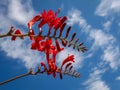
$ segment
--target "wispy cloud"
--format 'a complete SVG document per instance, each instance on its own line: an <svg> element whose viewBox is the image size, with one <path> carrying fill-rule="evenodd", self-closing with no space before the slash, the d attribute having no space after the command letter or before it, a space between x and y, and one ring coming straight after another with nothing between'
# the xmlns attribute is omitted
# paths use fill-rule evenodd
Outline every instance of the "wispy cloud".
<svg viewBox="0 0 120 90"><path fill-rule="evenodd" d="M110 15L115 13L119 13L120 11L120 3L119 5L120 1L120 0L101 0L101 2L97 8L95 12L95 14L99 15L100 16L105 16Z"/></svg>
<svg viewBox="0 0 120 90"><path fill-rule="evenodd" d="M119 75L116 79L116 80L120 80L120 76Z"/></svg>
<svg viewBox="0 0 120 90"><path fill-rule="evenodd" d="M84 82L83 86L84 85L87 85L86 90L110 90L110 87L105 83L106 82L101 79L102 74L106 71L105 69L101 70L100 70L97 68L94 69L94 70L90 75L88 80Z"/></svg>
<svg viewBox="0 0 120 90"><path fill-rule="evenodd" d="M92 47L95 47L93 48L98 47L99 47L104 49L107 45L112 44L115 42L115 38L111 35L104 32L100 29L93 29L95 30L91 30L90 35L91 38L94 39L94 43Z"/></svg>
<svg viewBox="0 0 120 90"><path fill-rule="evenodd" d="M108 21L103 24L104 28L104 30L108 31L106 32L110 31L111 25L112 25L112 21Z"/></svg>
<svg viewBox="0 0 120 90"><path fill-rule="evenodd" d="M78 10L74 8L72 8L68 13L68 24L71 25L78 24L82 31L83 29L85 33L86 31L86 33L90 31L88 30L92 27L91 26L87 24L86 20L82 17L82 15L81 11Z"/></svg>
<svg viewBox="0 0 120 90"><path fill-rule="evenodd" d="M116 52L119 52L119 46L115 44L117 43L116 38L112 35L103 31L104 30L94 28L90 25L89 25L85 19L86 18L83 18L81 13L80 11L76 9L73 9L69 11L68 16L70 20L68 20L68 23L72 25L75 25L73 24L78 23L79 27L83 29L82 32L83 30L85 34L86 33L89 39L89 40L93 41L93 44L91 45L90 54L91 52L93 56L94 54L94 53L99 47L103 52L103 54L101 54L101 58L102 60L107 62L111 68L115 70L116 69L118 68L120 63L119 62L117 63L115 62L120 60L119 59L120 55L118 54L114 55L116 54L112 54L111 58L112 56L111 60L108 58L103 58L103 56L110 55L111 55L111 52ZM112 51L110 52L106 52L106 49L107 51L110 47L112 49L110 50ZM108 26L109 26L109 25L105 25ZM109 22L107 23L109 24ZM118 49L115 49L116 48Z"/></svg>
<svg viewBox="0 0 120 90"><path fill-rule="evenodd" d="M79 10L75 9L73 9L69 11L68 16L70 20L68 20L69 22L69 24L73 25L77 23L79 26L79 27L83 29L82 32L83 33L87 35L89 39L90 41L91 39L92 45L90 46L90 50L88 52L90 53L90 57L87 58L91 58L95 53L98 53L98 50L101 50L102 53L99 53L99 56L102 57L98 59L102 60L96 64L99 64L95 66L98 68L96 69L90 74L89 79L85 82L86 88L87 86L86 90L110 90L110 86L109 88L105 81L101 78L106 71L106 66L109 65L112 70L118 70L118 69L120 65L120 59L119 59L120 57L119 52L120 54L120 49L118 45L117 46L117 41L115 37L111 34L101 29L99 29L95 28L88 24L86 20L82 15L82 14ZM104 27L103 29L107 28L106 29L110 28L110 27L112 23L112 21L108 22L110 21L104 23ZM98 69L101 68L103 69ZM80 24L81 23L83 24Z"/></svg>
<svg viewBox="0 0 120 90"><path fill-rule="evenodd" d="M111 68L116 70L117 69L119 68L120 64L120 54L119 56L120 51L119 47L114 47L110 45L111 46L108 46L104 51L104 55L103 53L102 59L108 62Z"/></svg>

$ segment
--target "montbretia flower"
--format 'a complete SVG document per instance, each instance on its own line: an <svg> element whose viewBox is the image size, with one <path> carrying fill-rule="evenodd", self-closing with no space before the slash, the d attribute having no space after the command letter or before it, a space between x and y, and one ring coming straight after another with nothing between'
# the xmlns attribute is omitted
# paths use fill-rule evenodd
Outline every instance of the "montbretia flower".
<svg viewBox="0 0 120 90"><path fill-rule="evenodd" d="M57 13L58 14L60 10L59 9L56 13L51 10L48 11L48 13L45 9L41 14L37 15L31 20L28 23L29 34L30 38L33 42L31 45L31 49L37 50L44 53L46 57L47 65L43 62L41 64L44 68L44 69L48 75L50 75L52 74L54 78L56 77L56 73L59 73L61 80L62 78L62 74L68 72L66 73L70 73L70 71L73 67L73 62L75 62L74 57L74 55L68 55L68 57L64 59L60 67L58 67L56 62L56 58L59 53L60 52L64 50L65 49L61 47L59 43L60 40L61 42L64 47L69 46L67 47L73 46L73 49L77 48L79 50L77 51L82 51L82 52L86 50L86 48L81 45L83 45L82 43L78 44L77 44L79 40L77 37L75 40L76 33L73 33L71 38L68 41L67 38L69 37L71 29L71 26L68 27L64 37L63 36L63 31L66 25L67 25L66 23L67 17L65 16L61 17L57 17ZM40 30L38 36L36 37L34 33L34 29L33 31L32 26L33 25L37 22L38 22L38 29ZM42 29L42 28L45 24L48 25L48 31L46 35L42 35L43 30ZM54 30L52 36L51 33L52 33L51 29L53 29ZM59 33L58 35L58 31L59 29ZM54 42L53 44L53 40L54 38ZM64 66L65 68L63 68ZM64 69L64 71L62 70Z"/></svg>
<svg viewBox="0 0 120 90"><path fill-rule="evenodd" d="M60 17L57 18L56 14L51 10L49 10L47 14L46 10L44 10L41 15L42 19L38 26L39 28L43 28L41 27L45 24L48 24L50 30L53 28L51 27L56 27L56 24L57 26L60 20Z"/></svg>
<svg viewBox="0 0 120 90"><path fill-rule="evenodd" d="M38 27L38 28L42 28L43 26L43 25L47 24L49 26L49 30L51 30L53 27L56 31L58 28L64 28L62 26L67 19L67 18L65 15L63 18L59 17L57 17L58 12L56 13L55 13L51 10L48 11L48 13L45 9L42 13L43 14L35 15L37 16L33 17L33 19L32 19L28 22L28 26L29 30L32 29L32 25L36 23L37 22L39 22ZM58 11L59 11L59 10L58 9Z"/></svg>

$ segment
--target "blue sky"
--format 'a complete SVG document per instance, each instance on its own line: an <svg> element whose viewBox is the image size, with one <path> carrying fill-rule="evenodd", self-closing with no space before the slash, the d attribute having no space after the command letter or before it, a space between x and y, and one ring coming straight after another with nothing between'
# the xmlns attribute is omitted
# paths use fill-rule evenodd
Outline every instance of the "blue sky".
<svg viewBox="0 0 120 90"><path fill-rule="evenodd" d="M81 75L81 78L73 78L65 75L61 81L58 75L56 79L51 76L44 75L30 76L23 78L17 80L7 84L0 86L0 90L34 90L38 89L45 90L98 90L120 90L120 41L120 13L120 0L77 0L73 1L73 0L20 0L0 0L0 33L4 33L8 31L10 26L14 25L16 29L18 28L22 30L24 33L27 32L27 22L35 15L45 10L49 10L51 9L55 12L58 8L62 8L59 16L68 16L67 24L72 26L71 33L76 32L81 42L84 42L84 44L89 50L85 53L80 53L70 48L66 48L64 52L60 53L57 58L58 66L65 57L69 54L74 54L76 62L73 67L78 70ZM10 38L0 39L0 58L1 56L0 63L0 82L10 78L27 72L31 67L35 69L41 61L45 61L44 56L40 53L36 51L30 51L30 43L28 39L20 40L18 39L14 42L11 41Z"/></svg>

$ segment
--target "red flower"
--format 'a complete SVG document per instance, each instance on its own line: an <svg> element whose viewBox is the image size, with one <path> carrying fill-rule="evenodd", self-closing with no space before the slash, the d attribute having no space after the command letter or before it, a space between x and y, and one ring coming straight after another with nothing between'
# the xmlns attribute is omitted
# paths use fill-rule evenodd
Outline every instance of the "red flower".
<svg viewBox="0 0 120 90"><path fill-rule="evenodd" d="M46 10L44 10L42 14L42 20L39 24L38 27L41 28L43 28L41 27L45 24L48 24L50 31L53 26L55 27L59 22L60 20L60 16L59 18L56 17L57 13L56 15L52 10L49 10L47 14Z"/></svg>
<svg viewBox="0 0 120 90"><path fill-rule="evenodd" d="M33 19L28 22L28 28L31 29L32 29L32 25L36 23L38 21L40 21L41 17L40 15L35 15L37 16L33 17Z"/></svg>
<svg viewBox="0 0 120 90"><path fill-rule="evenodd" d="M63 66L64 65L68 62L74 62L74 55L70 55L72 56L69 56L62 62L61 69Z"/></svg>
<svg viewBox="0 0 120 90"><path fill-rule="evenodd" d="M54 28L56 30L61 27L63 23L67 20L67 17L65 15Z"/></svg>
<svg viewBox="0 0 120 90"><path fill-rule="evenodd" d="M31 45L31 49L35 49L39 50L40 48L40 43L43 39L43 37L36 37L34 41Z"/></svg>
<svg viewBox="0 0 120 90"><path fill-rule="evenodd" d="M22 32L18 29L17 29L14 34L22 34ZM12 36L11 40L16 40L16 36ZM23 39L22 35L20 38Z"/></svg>

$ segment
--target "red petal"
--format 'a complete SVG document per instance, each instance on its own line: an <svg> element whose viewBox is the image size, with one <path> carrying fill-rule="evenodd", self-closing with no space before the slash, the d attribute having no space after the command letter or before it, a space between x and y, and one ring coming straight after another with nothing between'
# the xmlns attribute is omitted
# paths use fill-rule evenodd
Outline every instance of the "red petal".
<svg viewBox="0 0 120 90"><path fill-rule="evenodd" d="M65 41L62 39L61 41L63 46L66 47L67 43L67 41Z"/></svg>
<svg viewBox="0 0 120 90"><path fill-rule="evenodd" d="M65 15L60 21L55 28L56 31L67 19L67 17Z"/></svg>
<svg viewBox="0 0 120 90"><path fill-rule="evenodd" d="M52 72L48 71L47 74L48 75L52 74Z"/></svg>
<svg viewBox="0 0 120 90"><path fill-rule="evenodd" d="M56 74L57 73L53 72L53 77L56 78Z"/></svg>
<svg viewBox="0 0 120 90"><path fill-rule="evenodd" d="M52 40L50 39L46 39L46 43L47 45L51 45L52 44Z"/></svg>
<svg viewBox="0 0 120 90"><path fill-rule="evenodd" d="M43 40L41 43L42 46L45 46L46 44L45 40L44 42Z"/></svg>
<svg viewBox="0 0 120 90"><path fill-rule="evenodd" d="M55 17L55 15L53 11L51 10L49 10L47 15L50 17Z"/></svg>
<svg viewBox="0 0 120 90"><path fill-rule="evenodd" d="M10 39L14 41L16 38L15 36L11 36L13 37Z"/></svg>
<svg viewBox="0 0 120 90"><path fill-rule="evenodd" d="M72 56L69 56L62 62L61 69L65 63L66 65L66 63L72 61L70 62L74 62L74 55L70 55Z"/></svg>
<svg viewBox="0 0 120 90"><path fill-rule="evenodd" d="M42 13L42 18L45 19L47 15L46 10L45 9Z"/></svg>
<svg viewBox="0 0 120 90"><path fill-rule="evenodd" d="M43 20L39 23L38 28L40 28L45 24L47 23Z"/></svg>
<svg viewBox="0 0 120 90"><path fill-rule="evenodd" d="M66 25L66 23L64 23L61 27L59 37L61 37L63 31Z"/></svg>
<svg viewBox="0 0 120 90"><path fill-rule="evenodd" d="M67 30L65 38L67 38L71 29L71 26L69 26Z"/></svg>
<svg viewBox="0 0 120 90"><path fill-rule="evenodd" d="M53 25L54 23L54 28L57 27L58 23L60 22L60 18L57 18L55 19Z"/></svg>
<svg viewBox="0 0 120 90"><path fill-rule="evenodd" d="M21 30L17 29L15 32L15 34L22 34Z"/></svg>
<svg viewBox="0 0 120 90"><path fill-rule="evenodd" d="M34 49L35 51L36 47L35 42L31 44L31 49Z"/></svg>
<svg viewBox="0 0 120 90"><path fill-rule="evenodd" d="M37 16L33 17L33 19L28 22L28 27L30 30L33 24L41 19L41 16L39 15L35 15Z"/></svg>
<svg viewBox="0 0 120 90"><path fill-rule="evenodd" d="M14 34L22 34L21 30L17 29ZM16 36L12 36L11 40L16 40ZM23 37L19 37L22 39L23 39Z"/></svg>
<svg viewBox="0 0 120 90"><path fill-rule="evenodd" d="M62 51L61 50L58 40L57 39L55 40L56 46L58 51Z"/></svg>

